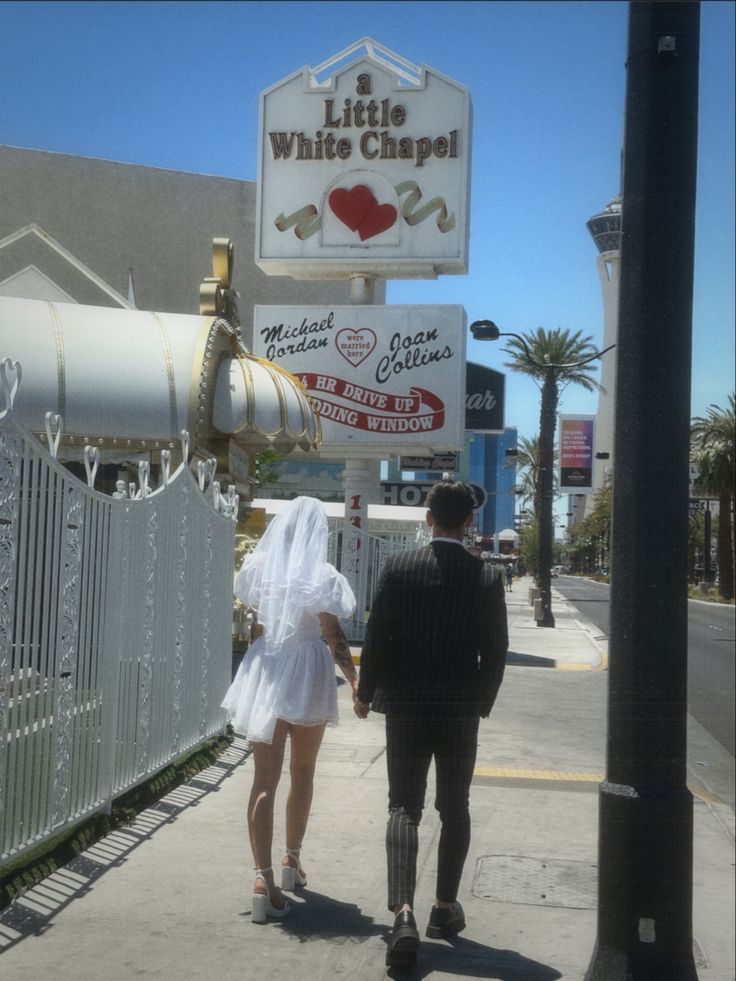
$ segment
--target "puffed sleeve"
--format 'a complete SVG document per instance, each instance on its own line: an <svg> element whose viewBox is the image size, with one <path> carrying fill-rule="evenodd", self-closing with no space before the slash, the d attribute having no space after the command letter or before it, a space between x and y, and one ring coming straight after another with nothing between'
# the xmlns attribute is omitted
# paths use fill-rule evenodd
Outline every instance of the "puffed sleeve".
<svg viewBox="0 0 736 981"><path fill-rule="evenodd" d="M315 604L315 612L331 613L340 618L346 618L352 616L356 606L356 600L352 590L346 578L329 563L325 563L322 568L322 581L319 596Z"/></svg>

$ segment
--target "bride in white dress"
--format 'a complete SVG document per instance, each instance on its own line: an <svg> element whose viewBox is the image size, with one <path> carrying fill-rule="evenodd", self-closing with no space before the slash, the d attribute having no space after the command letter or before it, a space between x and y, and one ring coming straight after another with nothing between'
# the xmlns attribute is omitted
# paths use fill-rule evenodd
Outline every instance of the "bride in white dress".
<svg viewBox="0 0 736 981"><path fill-rule="evenodd" d="M318 500L298 496L272 520L253 553L246 557L235 580L235 595L256 612L258 637L248 650L222 703L236 731L244 734L253 745L254 776L248 809L249 836L256 866L252 916L253 923L285 916L291 908L281 892L307 883L299 856L311 805L315 764L326 725L338 722L335 664L340 668L357 698L357 673L339 619L351 616L355 608L355 598L346 579L326 561L328 528L325 510ZM286 849L281 868L281 890L275 885L271 856L275 792L281 775L287 736L290 740L290 766L291 782L286 808Z"/></svg>

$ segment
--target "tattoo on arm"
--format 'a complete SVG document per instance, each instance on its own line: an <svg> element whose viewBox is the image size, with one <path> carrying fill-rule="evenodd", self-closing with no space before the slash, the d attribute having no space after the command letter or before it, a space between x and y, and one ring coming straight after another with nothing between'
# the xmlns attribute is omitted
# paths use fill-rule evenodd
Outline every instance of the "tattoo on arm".
<svg viewBox="0 0 736 981"><path fill-rule="evenodd" d="M321 613L320 618L324 637L332 654L333 660L348 681L352 684L357 680L357 673L352 660L352 656L347 638L337 617L331 614Z"/></svg>
<svg viewBox="0 0 736 981"><path fill-rule="evenodd" d="M347 640L343 632L340 630L340 635L337 640L335 645L334 656L336 662L343 669L347 668L350 674L354 673L352 657Z"/></svg>
<svg viewBox="0 0 736 981"><path fill-rule="evenodd" d="M356 673L347 639L342 629L339 625L336 630L336 636L333 651L333 659L349 681L356 677Z"/></svg>

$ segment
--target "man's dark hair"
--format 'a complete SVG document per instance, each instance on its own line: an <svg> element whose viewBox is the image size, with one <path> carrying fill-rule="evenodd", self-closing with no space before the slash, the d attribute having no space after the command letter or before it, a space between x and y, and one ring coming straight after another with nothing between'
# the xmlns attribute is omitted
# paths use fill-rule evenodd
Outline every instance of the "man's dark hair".
<svg viewBox="0 0 736 981"><path fill-rule="evenodd" d="M457 529L464 525L469 514L476 506L475 494L466 482L443 481L434 485L429 491L426 503L436 523L443 529Z"/></svg>

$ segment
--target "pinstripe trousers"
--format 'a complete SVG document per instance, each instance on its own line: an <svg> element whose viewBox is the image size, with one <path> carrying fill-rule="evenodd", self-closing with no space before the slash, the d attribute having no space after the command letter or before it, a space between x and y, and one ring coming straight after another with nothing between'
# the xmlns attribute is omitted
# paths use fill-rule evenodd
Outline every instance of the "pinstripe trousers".
<svg viewBox="0 0 736 981"><path fill-rule="evenodd" d="M436 898L441 901L452 902L456 900L463 869L470 842L469 791L477 755L478 718L436 721L414 718L393 717L386 714L387 761L389 790L389 817L386 832L388 883L388 906L391 910L406 903L413 907L418 848L418 831L425 800L428 773L431 761L435 759L436 781L435 807L439 812L441 828L438 850Z"/></svg>

